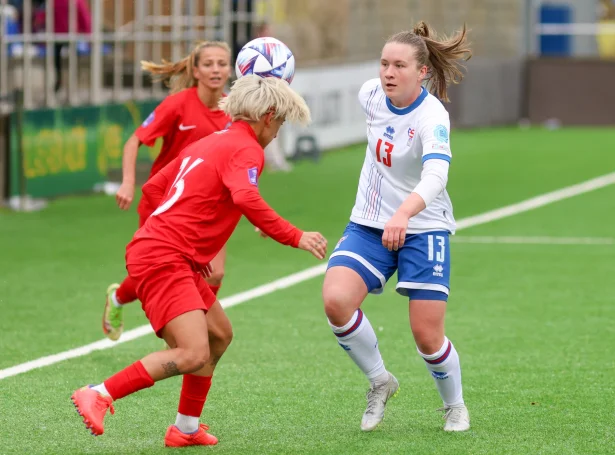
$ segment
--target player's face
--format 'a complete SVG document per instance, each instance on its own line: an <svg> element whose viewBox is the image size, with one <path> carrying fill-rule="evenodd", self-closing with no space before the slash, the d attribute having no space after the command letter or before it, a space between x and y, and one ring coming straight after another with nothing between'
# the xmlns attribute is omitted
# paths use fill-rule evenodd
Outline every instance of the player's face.
<svg viewBox="0 0 615 455"><path fill-rule="evenodd" d="M264 128L259 141L260 145L264 148L276 138L279 131L285 120L283 119L277 119L273 117L273 114L268 114L268 118L265 122L265 128Z"/></svg>
<svg viewBox="0 0 615 455"><path fill-rule="evenodd" d="M224 87L230 75L230 55L226 50L219 47L207 47L201 50L199 55L198 64L194 67L193 72L194 77L204 86L211 90L219 90Z"/></svg>
<svg viewBox="0 0 615 455"><path fill-rule="evenodd" d="M393 104L402 107L409 105L416 96L427 71L426 66L419 66L415 56L415 50L413 46L406 44L392 42L385 45L381 54L380 73L380 78L382 86L386 94Z"/></svg>

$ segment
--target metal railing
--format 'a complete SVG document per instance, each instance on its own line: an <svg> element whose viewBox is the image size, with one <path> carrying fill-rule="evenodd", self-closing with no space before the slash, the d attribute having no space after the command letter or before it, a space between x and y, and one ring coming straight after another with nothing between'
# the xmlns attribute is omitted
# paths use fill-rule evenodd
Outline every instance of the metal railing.
<svg viewBox="0 0 615 455"><path fill-rule="evenodd" d="M235 38L246 40L246 23L262 21L268 10L268 0L89 0L89 14L91 18L91 33L80 31L78 1L68 1L68 32L56 34L54 24L54 0L46 0L43 9L37 9L34 0L24 0L20 21L16 16L16 10L5 0L0 0L0 100L5 98L15 90L22 90L24 109L117 102L133 99L162 98L167 92L161 83L151 83L141 70L140 60L178 60L189 52L194 41L198 39L212 39L223 40L231 44L234 24L239 24L235 29ZM45 11L45 30L32 30L33 18ZM0 101L0 111L6 113L13 109L13 104ZM56 74L65 75L60 90L56 90ZM61 54L57 68L57 53Z"/></svg>

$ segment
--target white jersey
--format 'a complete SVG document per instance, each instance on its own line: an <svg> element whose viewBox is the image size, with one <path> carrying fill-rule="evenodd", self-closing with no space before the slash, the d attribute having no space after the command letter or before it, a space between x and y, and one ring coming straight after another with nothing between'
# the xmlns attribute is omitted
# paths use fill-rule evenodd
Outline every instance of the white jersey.
<svg viewBox="0 0 615 455"><path fill-rule="evenodd" d="M450 163L451 155L449 137L450 123L448 113L440 101L424 88L416 101L406 108L400 109L392 105L382 89L381 81L377 78L368 81L363 85L359 93L359 100L366 116L368 142L365 159L361 173L356 201L350 219L357 224L383 229L385 225L420 181L424 161L431 159L444 159ZM453 214L452 203L447 193L444 189L424 210L409 220L407 233L414 234L435 230L447 230L454 234L456 226Z"/></svg>

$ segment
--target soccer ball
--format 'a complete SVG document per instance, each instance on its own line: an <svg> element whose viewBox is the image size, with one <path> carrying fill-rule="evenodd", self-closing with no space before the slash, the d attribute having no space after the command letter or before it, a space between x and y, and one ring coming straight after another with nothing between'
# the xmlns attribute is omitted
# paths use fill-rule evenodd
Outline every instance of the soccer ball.
<svg viewBox="0 0 615 455"><path fill-rule="evenodd" d="M271 37L263 37L254 39L246 44L239 53L236 60L235 70L238 78L249 74L253 74L263 77L276 77L285 80L290 84L293 80L295 69L295 62L294 57L291 51L283 42Z"/></svg>

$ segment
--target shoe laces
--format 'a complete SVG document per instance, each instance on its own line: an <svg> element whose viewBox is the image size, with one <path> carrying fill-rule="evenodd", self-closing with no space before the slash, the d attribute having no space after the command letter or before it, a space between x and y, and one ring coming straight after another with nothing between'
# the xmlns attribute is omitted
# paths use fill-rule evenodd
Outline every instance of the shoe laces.
<svg viewBox="0 0 615 455"><path fill-rule="evenodd" d="M110 409L111 414L114 414L114 408L111 397L107 397L99 394L99 396L95 403L95 408L99 411L104 415L105 414L107 409Z"/></svg>
<svg viewBox="0 0 615 455"><path fill-rule="evenodd" d="M368 414L372 414L380 401L384 402L384 400L378 399L378 395L382 389L386 386L386 382L385 384L372 385L368 391L366 397L368 402L367 407L365 413Z"/></svg>
<svg viewBox="0 0 615 455"><path fill-rule="evenodd" d="M449 421L453 423L458 423L462 421L463 411L463 406L455 406L449 407L445 406L436 410L439 412L445 412L442 419Z"/></svg>

